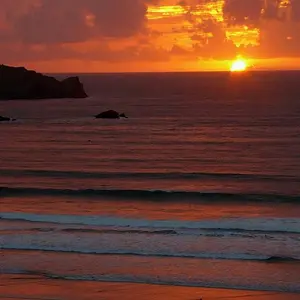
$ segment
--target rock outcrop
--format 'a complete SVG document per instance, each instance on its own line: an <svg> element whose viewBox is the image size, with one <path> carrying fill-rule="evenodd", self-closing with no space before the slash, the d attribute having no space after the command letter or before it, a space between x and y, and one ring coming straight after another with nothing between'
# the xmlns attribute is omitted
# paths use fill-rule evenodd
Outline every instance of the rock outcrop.
<svg viewBox="0 0 300 300"><path fill-rule="evenodd" d="M71 77L61 81L49 76L46 76L37 72L28 70L23 67L12 67L4 65L0 65L0 100L27 99L42 99L75 98L86 98L87 94L84 90L83 86L78 77Z"/></svg>
<svg viewBox="0 0 300 300"><path fill-rule="evenodd" d="M121 114L116 111L112 110L108 110L108 111L103 112L95 116L95 118L100 119L100 118L103 119L112 119L129 118L123 113L121 113Z"/></svg>

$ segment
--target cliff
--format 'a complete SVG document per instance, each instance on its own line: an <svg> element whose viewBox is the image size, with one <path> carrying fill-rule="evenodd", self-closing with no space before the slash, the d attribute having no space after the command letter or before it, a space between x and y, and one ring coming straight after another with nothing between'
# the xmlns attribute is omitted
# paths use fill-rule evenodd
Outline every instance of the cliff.
<svg viewBox="0 0 300 300"><path fill-rule="evenodd" d="M28 70L23 67L12 67L4 65L0 65L0 100L25 99L42 99L75 98L84 98L88 97L81 82L78 77L71 77L61 81L58 80L53 77L43 75L34 71Z"/></svg>

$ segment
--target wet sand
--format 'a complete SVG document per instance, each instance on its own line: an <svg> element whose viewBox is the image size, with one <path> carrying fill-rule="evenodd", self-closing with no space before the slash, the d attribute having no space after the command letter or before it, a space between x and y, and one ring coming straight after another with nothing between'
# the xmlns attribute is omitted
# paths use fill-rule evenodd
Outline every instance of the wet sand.
<svg viewBox="0 0 300 300"><path fill-rule="evenodd" d="M275 300L300 300L300 294L239 290L204 288L183 287L141 284L101 282L73 281L47 279L41 276L13 275L0 275L0 300L20 299L41 300L93 300L97 299L110 300L132 300L136 299L151 300L199 300L236 299Z"/></svg>

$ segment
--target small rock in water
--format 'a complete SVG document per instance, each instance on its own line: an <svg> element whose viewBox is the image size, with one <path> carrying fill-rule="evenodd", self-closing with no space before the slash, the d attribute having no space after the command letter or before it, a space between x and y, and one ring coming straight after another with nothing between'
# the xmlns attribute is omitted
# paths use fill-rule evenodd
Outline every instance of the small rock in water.
<svg viewBox="0 0 300 300"><path fill-rule="evenodd" d="M120 114L120 113L114 110L107 110L109 111L105 111L95 116L95 118L100 119L100 118L103 119L112 119L129 118L123 113Z"/></svg>
<svg viewBox="0 0 300 300"><path fill-rule="evenodd" d="M0 116L0 122L5 122L14 121L16 120L8 117Z"/></svg>

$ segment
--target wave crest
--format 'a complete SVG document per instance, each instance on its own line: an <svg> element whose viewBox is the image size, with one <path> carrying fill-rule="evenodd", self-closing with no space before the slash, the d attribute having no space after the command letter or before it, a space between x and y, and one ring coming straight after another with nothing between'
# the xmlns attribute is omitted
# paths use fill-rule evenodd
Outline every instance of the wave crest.
<svg viewBox="0 0 300 300"><path fill-rule="evenodd" d="M176 200L185 201L189 200L192 201L244 201L267 202L287 202L300 203L300 196L294 196L275 194L256 194L234 193L211 192L191 191L161 190L148 190L104 189L56 189L48 188L26 187L0 187L0 196L4 197L7 196L32 196L36 195L43 196L69 196L86 197L101 196L125 199L134 199L168 201Z"/></svg>

